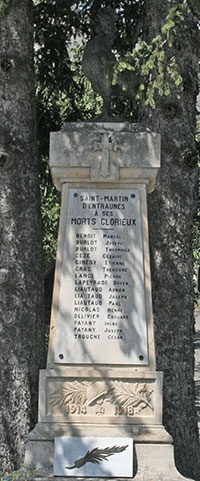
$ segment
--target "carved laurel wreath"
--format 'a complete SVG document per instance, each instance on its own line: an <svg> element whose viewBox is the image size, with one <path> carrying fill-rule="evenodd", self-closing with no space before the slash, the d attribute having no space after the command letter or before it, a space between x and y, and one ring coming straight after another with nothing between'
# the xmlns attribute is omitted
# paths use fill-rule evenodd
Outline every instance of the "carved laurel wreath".
<svg viewBox="0 0 200 481"><path fill-rule="evenodd" d="M52 394L50 403L55 406L64 407L68 404L91 406L101 400L103 401L107 398L113 404L123 407L127 407L131 406L135 409L135 413L138 413L142 410L148 407L153 411L153 407L151 401L151 395L154 389L147 387L146 383L131 383L120 381L115 381L111 382L110 386L107 386L105 381L96 381L92 382L88 381L74 381L70 382L66 382L58 385L57 391Z"/></svg>

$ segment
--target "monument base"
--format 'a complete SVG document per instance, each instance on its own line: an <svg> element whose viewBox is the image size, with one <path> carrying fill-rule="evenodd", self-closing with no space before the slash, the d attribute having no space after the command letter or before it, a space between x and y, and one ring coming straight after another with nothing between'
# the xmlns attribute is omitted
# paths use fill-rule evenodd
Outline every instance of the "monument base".
<svg viewBox="0 0 200 481"><path fill-rule="evenodd" d="M133 441L133 477L135 481L180 481L186 479L177 472L174 462L172 439L165 429L162 424L162 372L152 371L142 371L128 367L124 368L108 367L100 370L96 367L88 366L86 371L79 367L67 366L40 371L39 421L31 433L29 434L25 458L25 465L34 470L40 470L35 476L36 481L41 479L52 481L56 478L65 480L70 474L70 479L81 479L86 478L76 470L76 474L72 471L64 475L53 475L55 466L54 459L55 438L78 438L83 440L87 438L96 438L98 447L98 438L113 438L113 446L120 446L119 439L120 437L123 445L128 443L122 440L128 438ZM109 475L109 479L117 479L121 476ZM63 459L65 464L67 451L65 449ZM95 474L91 479L102 479Z"/></svg>
<svg viewBox="0 0 200 481"><path fill-rule="evenodd" d="M134 465L133 477L134 481L187 481L176 469L174 461L174 450L171 437L166 431L163 426L157 425L148 426L142 425L118 425L112 426L98 425L88 426L84 425L74 426L63 423L38 423L33 431L30 433L26 451L25 461L25 465L30 468L36 470L36 474L34 478L38 481L55 481L53 474L54 452L54 440L56 436L102 436L119 437L127 436L133 439L133 467ZM78 476L70 477L71 481L80 481L84 478ZM56 476L61 481L66 481L67 476ZM99 481L103 478L93 477L90 479L95 479ZM120 479L114 477L111 479Z"/></svg>

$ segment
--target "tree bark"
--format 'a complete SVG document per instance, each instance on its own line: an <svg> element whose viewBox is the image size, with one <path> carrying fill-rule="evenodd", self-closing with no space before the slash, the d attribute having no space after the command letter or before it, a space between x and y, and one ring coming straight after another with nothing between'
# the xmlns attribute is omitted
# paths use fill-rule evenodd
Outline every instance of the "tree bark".
<svg viewBox="0 0 200 481"><path fill-rule="evenodd" d="M0 347L1 363L1 381L0 388L1 410L1 425L0 469L16 469L23 463L24 449L27 434L36 422L37 409L38 371L44 364L44 329L43 306L42 238L42 231L40 215L39 184L35 120L33 55L32 0L2 0L1 5L0 32L0 181L0 229L1 233L0 250L0 279L1 289L0 310L1 314L0 319L1 343Z"/></svg>
<svg viewBox="0 0 200 481"><path fill-rule="evenodd" d="M185 476L200 480L200 459L194 386L194 353L193 340L194 328L193 305L193 269L192 242L193 224L197 200L197 156L195 146L195 108L197 92L197 69L198 65L197 52L199 45L198 31L192 13L187 12L184 22L184 38L175 37L173 48L165 47L166 65L170 56L174 55L179 66L183 81L183 92L179 91L171 85L173 94L169 97L162 97L156 96L156 106L155 111L147 108L141 121L152 130L161 133L161 150L162 154L161 167L157 182L156 190L148 196L150 237L151 264L154 320L156 333L156 345L157 369L164 372L164 425L173 438L175 447L175 460L178 470ZM159 0L147 0L144 27L148 43L159 33L164 22L170 5Z"/></svg>

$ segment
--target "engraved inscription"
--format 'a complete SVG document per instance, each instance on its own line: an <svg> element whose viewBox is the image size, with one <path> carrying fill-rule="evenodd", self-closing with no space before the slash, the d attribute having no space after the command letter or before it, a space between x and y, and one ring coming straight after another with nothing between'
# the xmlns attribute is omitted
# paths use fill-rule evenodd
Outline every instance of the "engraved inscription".
<svg viewBox="0 0 200 481"><path fill-rule="evenodd" d="M147 331L144 278L143 253L139 190L103 190L87 191L71 189L70 192L62 273L55 355L55 363L77 363L148 364ZM68 339L67 346L64 339Z"/></svg>

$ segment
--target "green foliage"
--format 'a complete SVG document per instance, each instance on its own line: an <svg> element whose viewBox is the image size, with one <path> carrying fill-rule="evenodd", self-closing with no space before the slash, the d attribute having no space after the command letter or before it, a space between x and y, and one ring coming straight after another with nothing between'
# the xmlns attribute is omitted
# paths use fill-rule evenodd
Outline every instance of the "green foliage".
<svg viewBox="0 0 200 481"><path fill-rule="evenodd" d="M99 7L107 6L112 7L119 13L116 28L117 33L114 44L114 49L117 62L112 72L109 63L104 63L108 84L112 83L114 90L116 94L112 101L113 114L120 118L125 118L136 123L139 110L146 105L155 108L155 95L170 96L172 90L182 90L182 80L177 60L174 56L172 47L174 43L187 41L185 21L189 7L198 10L198 3L194 0L169 0L169 9L165 24L149 46L145 41L141 20L147 2L142 0L69 0L34 0L35 38L35 64L37 87L37 101L39 144L39 152L41 160L41 177L42 211L45 235L44 248L47 268L55 256L59 206L59 196L52 184L47 169L47 162L49 146L49 135L51 131L59 130L64 122L81 121L88 120L98 115L101 111L102 99L92 89L90 84L84 76L81 67L81 59L84 43L94 35ZM123 96L118 96L120 90Z"/></svg>
<svg viewBox="0 0 200 481"><path fill-rule="evenodd" d="M170 48L172 47L174 38L174 34L176 29L179 25L181 25L184 20L183 12L184 4L181 5L181 3L177 5L179 6L173 7L171 8L166 18L166 23L161 29L162 34L166 37Z"/></svg>
<svg viewBox="0 0 200 481"><path fill-rule="evenodd" d="M165 25L161 29L160 34L153 39L150 46L144 41L140 41L132 51L127 52L124 58L119 60L115 67L113 77L113 85L116 85L118 82L122 84L122 89L127 91L131 89L135 86L134 77L140 78L135 93L135 97L141 106L148 105L155 109L155 92L157 91L160 96L169 96L171 93L171 88L183 90L182 79L178 64L173 54L169 56L169 48L171 48L178 34L180 38L184 38L184 17L185 9L188 8L187 1L175 7L171 7L167 16ZM166 47L168 47L168 51L166 55Z"/></svg>
<svg viewBox="0 0 200 481"><path fill-rule="evenodd" d="M142 40L143 33L142 28L138 29L137 39L133 41L133 49L130 41L141 17L145 4L143 0L127 1L122 2L115 0L102 2L89 0L75 1L71 0L67 3L63 0L35 0L35 16L36 70L38 85L38 92L40 119L48 117L59 129L64 120L72 121L90 119L99 110L95 108L97 98L87 85L80 66L82 45L86 39L94 34L99 6L107 6L115 8L118 13L117 28L118 34L115 39L114 48L118 60L113 72L110 71L111 65L105 62L105 68L108 84L112 81L114 87L119 84L122 91L126 93L128 97L135 97L135 112L129 111L129 117L137 114L138 106L150 105L153 109L155 105L154 97L157 90L160 95L170 96L170 84L180 89L182 88L182 81L178 66L174 57L166 58L166 46L171 47L176 35L184 32L184 15L188 7L187 1L180 2L174 6L172 0L172 5L166 18L166 22L161 29L160 34L155 37L150 46ZM72 42L79 45L72 54L71 48ZM114 100L113 107L119 109L119 101ZM124 102L122 99L121 104L123 109ZM117 116L119 111L114 112Z"/></svg>
<svg viewBox="0 0 200 481"><path fill-rule="evenodd" d="M6 14L8 10L9 6L10 0L0 0L0 16L2 16Z"/></svg>
<svg viewBox="0 0 200 481"><path fill-rule="evenodd" d="M119 55L126 51L130 43L130 37L143 7L144 0L136 0L132 2L127 0L123 2L115 0L102 2L98 1L86 0L81 1L77 0L35 0L34 4L35 32L35 60L37 88L39 130L41 134L42 147L41 154L48 155L48 132L59 129L64 121L73 121L89 119L100 113L101 100L93 91L82 73L81 64L82 44L94 34L99 5L113 7L119 10L117 26L118 34L116 38L114 48Z"/></svg>
<svg viewBox="0 0 200 481"><path fill-rule="evenodd" d="M43 174L40 179L41 199L41 209L43 224L43 244L45 265L45 269L48 269L54 262L56 254L58 229L60 212L60 195L52 184L50 177L47 158L42 158Z"/></svg>
<svg viewBox="0 0 200 481"><path fill-rule="evenodd" d="M34 0L35 44L35 66L37 89L37 108L39 143L39 153L41 161L40 174L41 190L42 212L44 231L44 252L46 269L54 262L56 250L56 244L59 214L60 196L52 184L48 168L49 132L59 130L64 122L83 121L97 116L101 111L102 99L92 89L90 84L83 74L81 67L81 60L83 45L87 38L94 35L96 20L100 2L65 0ZM120 9L119 18L117 27L122 39L116 38L115 48L121 53L126 50L130 41L130 35L144 2L140 0L133 2L125 1L123 7L121 1L105 1L104 5ZM120 101L117 97L113 103L116 115L120 115L123 110L128 117L133 107L132 102L127 102L125 98Z"/></svg>
<svg viewBox="0 0 200 481"><path fill-rule="evenodd" d="M73 3L60 0L55 1L51 0L35 0L34 4L35 32L35 67L37 87L37 109L39 144L41 197L44 238L43 242L44 250L45 267L49 268L55 259L60 207L60 195L52 183L48 168L49 132L59 130L65 121L72 121L83 120L98 115L103 100L93 92L89 83L85 78L81 70L80 61L82 50L81 45L73 46L73 32L79 28L79 20L73 8Z"/></svg>
<svg viewBox="0 0 200 481"><path fill-rule="evenodd" d="M188 5L191 10L193 13L193 14L197 16L198 21L199 21L200 13L200 4L199 0L188 0Z"/></svg>
<svg viewBox="0 0 200 481"><path fill-rule="evenodd" d="M31 468L28 466L24 465L20 470L11 472L10 470L6 471L2 477L0 477L0 481L31 481L36 475L40 476L41 474L41 470L39 469L36 470Z"/></svg>

